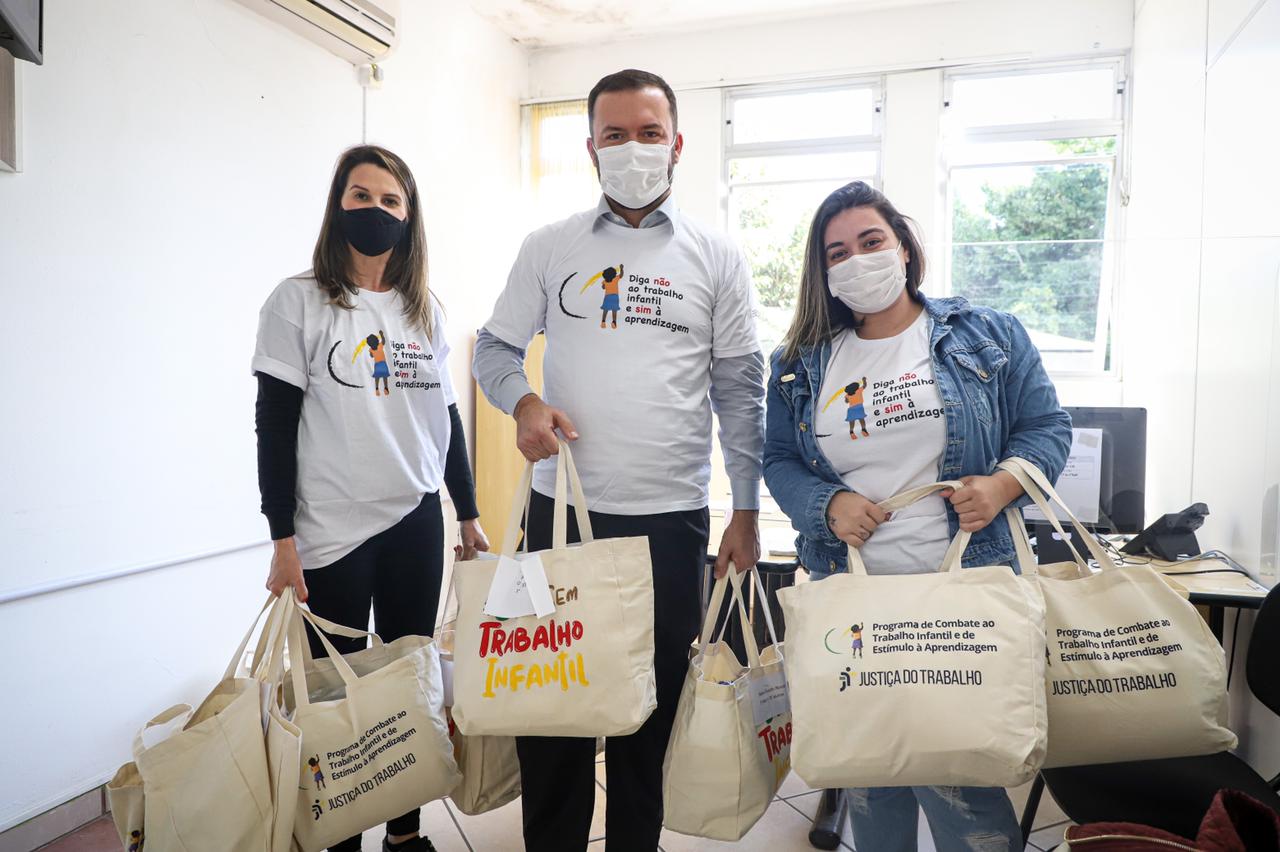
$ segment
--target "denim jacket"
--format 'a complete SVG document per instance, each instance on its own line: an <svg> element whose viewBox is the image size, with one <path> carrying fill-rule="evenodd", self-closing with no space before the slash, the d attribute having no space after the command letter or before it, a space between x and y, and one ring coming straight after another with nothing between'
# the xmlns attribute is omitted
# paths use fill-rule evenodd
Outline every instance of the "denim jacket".
<svg viewBox="0 0 1280 852"><path fill-rule="evenodd" d="M943 403L946 440L937 479L993 474L999 462L1014 455L1035 463L1053 481L1061 474L1071 446L1071 423L1024 327L1013 315L970 305L962 298L929 299L921 296L930 319L930 347L936 383ZM827 506L837 491L848 490L819 447L814 428L814 401L819 395L831 353L830 340L802 350L797 360L783 364L781 348L773 353L767 391L767 423L763 474L771 494L799 532L796 544L799 562L813 574L822 575L846 570L846 547L827 527ZM963 565L1015 564L1013 544L1003 512L985 528L973 535ZM950 504L946 505L951 537L958 532L958 518Z"/></svg>

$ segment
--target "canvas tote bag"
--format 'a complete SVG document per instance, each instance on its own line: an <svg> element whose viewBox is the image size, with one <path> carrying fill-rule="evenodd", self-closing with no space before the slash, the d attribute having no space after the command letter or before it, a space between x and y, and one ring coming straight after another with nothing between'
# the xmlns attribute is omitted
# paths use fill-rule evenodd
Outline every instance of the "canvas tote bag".
<svg viewBox="0 0 1280 852"><path fill-rule="evenodd" d="M292 720L303 736L297 771L294 835L303 852L315 852L445 795L456 786L460 778L453 756L443 709L443 686L438 658L429 636L407 636L386 645L374 637L374 647L343 656L337 653L325 634L374 636L363 631L339 627L295 605L288 628L289 676L295 710ZM329 656L323 660L311 660L304 624L315 630Z"/></svg>
<svg viewBox="0 0 1280 852"><path fill-rule="evenodd" d="M457 614L450 605L456 603L455 584L457 565L451 573L445 600L445 620L436 630L437 646L446 685L445 707L454 754L462 779L449 796L461 813L474 816L496 809L518 798L521 792L521 777L514 737L482 735L466 736L457 727L452 718L453 653ZM497 559L487 554L479 554L478 558L489 562Z"/></svg>
<svg viewBox="0 0 1280 852"><path fill-rule="evenodd" d="M970 536L961 530L953 541L940 570L920 574L869 575L856 548L848 550L849 572L778 591L788 627L786 663L793 713L792 761L796 772L813 788L915 785L1016 786L1030 779L1042 763L1046 746L1044 610L1036 589L1006 566L960 567ZM895 511L941 489L965 487L960 482L942 482L905 492L879 504L886 511Z"/></svg>
<svg viewBox="0 0 1280 852"><path fill-rule="evenodd" d="M1049 746L1046 766L1063 766L1167 758L1220 752L1234 748L1238 739L1226 727L1226 670L1222 648L1196 610L1152 568L1143 564L1118 566L1066 506L1041 471L1025 459L1013 458L998 466L1014 476L1064 538L1058 515L1068 517L1101 570L1094 574L1073 546L1075 576L1060 568L1053 577L1037 571L1020 514L1011 509L1008 514L1024 576L1036 577L1046 604Z"/></svg>
<svg viewBox="0 0 1280 852"><path fill-rule="evenodd" d="M567 443L559 443L551 549L538 552L556 608L545 619L530 615L502 620L484 614L485 604L499 562L476 559L455 565L459 611L454 638L454 721L464 734L605 737L635 733L655 708L652 566L647 537L594 539L580 482ZM515 496L501 552L503 557L515 558L521 515L531 491L532 465L527 466ZM567 545L567 489L571 484L581 544Z"/></svg>
<svg viewBox="0 0 1280 852"><path fill-rule="evenodd" d="M760 689L786 689L781 644L777 640L762 584L754 568L749 572L754 581L771 642L763 651L758 650L754 634L747 617L740 586L742 579L733 565L715 584L694 657L687 672L663 766L664 827L681 833L725 841L740 840L764 814L790 769L791 714L787 710L756 723L753 683ZM742 665L723 637L724 625L714 643L711 639L727 586L732 586L733 602L725 616L725 626L736 610L741 623L748 664Z"/></svg>
<svg viewBox="0 0 1280 852"><path fill-rule="evenodd" d="M272 597L267 601L237 649L220 682L196 710L182 704L170 708L149 721L134 739L134 762L123 766L107 787L113 815L125 849L149 843L152 849L206 850L289 850L294 801L292 770L282 780L277 768L282 761L296 761L299 746L297 732L283 717L276 702L287 604ZM245 650L262 615L270 611L249 670L241 669Z"/></svg>

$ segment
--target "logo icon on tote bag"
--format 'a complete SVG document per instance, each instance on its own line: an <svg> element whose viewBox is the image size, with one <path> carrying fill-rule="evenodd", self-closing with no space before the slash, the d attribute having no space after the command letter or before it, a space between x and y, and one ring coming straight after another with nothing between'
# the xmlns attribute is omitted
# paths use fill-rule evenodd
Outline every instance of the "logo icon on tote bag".
<svg viewBox="0 0 1280 852"><path fill-rule="evenodd" d="M864 648L863 623L854 623L843 629L836 627L828 630L824 638L824 645L827 651L833 654L842 656L849 653L853 658L862 658ZM842 631L836 638L837 643L845 636L852 638L849 650L838 650L832 647L832 636L838 631Z"/></svg>
<svg viewBox="0 0 1280 852"><path fill-rule="evenodd" d="M317 789L324 789L326 785L324 773L320 763L319 756L316 755L308 759L308 765L312 773L315 784Z"/></svg>

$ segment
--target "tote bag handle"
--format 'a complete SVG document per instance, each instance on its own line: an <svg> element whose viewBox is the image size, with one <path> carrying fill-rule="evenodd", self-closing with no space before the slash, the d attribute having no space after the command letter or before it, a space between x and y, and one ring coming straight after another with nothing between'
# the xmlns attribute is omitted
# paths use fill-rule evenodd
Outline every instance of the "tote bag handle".
<svg viewBox="0 0 1280 852"><path fill-rule="evenodd" d="M552 546L555 550L567 547L567 491L572 487L580 540L585 543L594 539L583 488L567 442L559 440L559 448L556 459L556 483L553 516ZM527 519L532 492L534 463L527 462L521 480L514 495L508 523L500 554L513 557L517 551L516 543L520 535L522 517Z"/></svg>
<svg viewBox="0 0 1280 852"><path fill-rule="evenodd" d="M733 610L736 608L743 634L749 668L759 668L759 651L747 614L745 603L741 594L741 579L735 567L731 564L725 575L719 578L715 582L699 639L698 658L703 657L714 632L718 643L722 640L729 621L733 616ZM727 587L732 589L732 604L718 632L714 630Z"/></svg>
<svg viewBox="0 0 1280 852"><path fill-rule="evenodd" d="M947 489L958 490L966 486L960 481L942 481L907 490L878 503L878 507L887 512L897 511L931 495ZM960 531L950 545L939 569L940 572L961 570L962 558L970 539L970 533ZM856 575L866 576L868 572L858 549L846 544L849 572Z"/></svg>
<svg viewBox="0 0 1280 852"><path fill-rule="evenodd" d="M1087 565L1072 543L1059 521L1052 504L1056 504L1070 521L1093 558L1103 570L1113 570L1117 567L1112 559L1073 513L1040 469L1027 460L1017 457L1012 457L1001 462L997 467L1013 475L1043 513L1054 528L1068 544L1082 576L1088 576L1089 571ZM1016 549L1019 532L1025 540L1025 529L1020 521L1012 531ZM1019 548L1019 559L1023 557L1023 551Z"/></svg>

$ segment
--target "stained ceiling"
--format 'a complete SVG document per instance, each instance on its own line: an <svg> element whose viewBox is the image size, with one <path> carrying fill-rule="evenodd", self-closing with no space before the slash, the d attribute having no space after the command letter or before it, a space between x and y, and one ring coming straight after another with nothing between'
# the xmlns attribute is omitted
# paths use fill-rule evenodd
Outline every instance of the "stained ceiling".
<svg viewBox="0 0 1280 852"><path fill-rule="evenodd" d="M956 1L950 0L629 0L628 0L468 0L475 10L518 42L533 47L547 47L617 40L675 30L695 30L801 17L811 17L838 12L861 11Z"/></svg>

